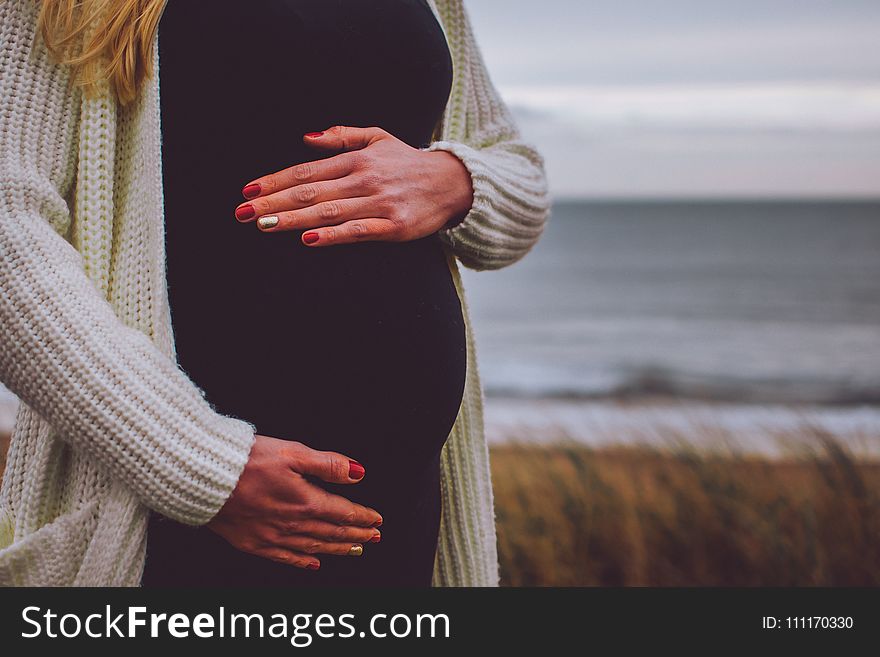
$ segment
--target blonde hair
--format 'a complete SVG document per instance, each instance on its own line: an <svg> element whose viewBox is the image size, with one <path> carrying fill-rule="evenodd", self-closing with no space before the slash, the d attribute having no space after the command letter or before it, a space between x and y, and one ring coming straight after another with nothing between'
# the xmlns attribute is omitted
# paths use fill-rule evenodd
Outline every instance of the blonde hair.
<svg viewBox="0 0 880 657"><path fill-rule="evenodd" d="M150 75L153 65L153 41L167 0L42 0L38 20L38 28L49 51L59 62L71 66L75 84L81 86L87 94L94 93L97 83L108 81L120 103L126 104L134 100L142 83Z"/></svg>

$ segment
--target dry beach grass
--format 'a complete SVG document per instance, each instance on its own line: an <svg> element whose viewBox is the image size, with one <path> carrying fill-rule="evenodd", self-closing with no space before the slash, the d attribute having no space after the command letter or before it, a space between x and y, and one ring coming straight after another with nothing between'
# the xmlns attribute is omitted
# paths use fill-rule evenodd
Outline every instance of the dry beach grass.
<svg viewBox="0 0 880 657"><path fill-rule="evenodd" d="M815 451L784 459L702 454L693 449L605 448L594 450L578 446L535 447L511 446L493 448L492 460L503 584L511 586L741 586L880 585L880 463L856 461L834 440L819 435Z"/></svg>
<svg viewBox="0 0 880 657"><path fill-rule="evenodd" d="M514 586L710 585L733 586L880 585L880 463L856 460L832 438L818 435L815 450L782 460L700 452L683 445L674 449L627 447L593 449L574 445L536 446L514 445L492 447L492 461L503 585ZM2 470L8 437L0 436L0 466Z"/></svg>

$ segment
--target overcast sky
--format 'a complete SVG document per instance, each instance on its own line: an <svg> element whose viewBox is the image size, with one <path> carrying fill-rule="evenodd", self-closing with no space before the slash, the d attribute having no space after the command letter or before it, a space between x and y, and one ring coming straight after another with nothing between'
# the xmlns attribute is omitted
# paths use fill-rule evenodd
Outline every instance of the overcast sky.
<svg viewBox="0 0 880 657"><path fill-rule="evenodd" d="M607 0L465 0L493 80L513 108L526 138L537 144L546 157L551 188L559 196L880 196L880 0Z"/></svg>

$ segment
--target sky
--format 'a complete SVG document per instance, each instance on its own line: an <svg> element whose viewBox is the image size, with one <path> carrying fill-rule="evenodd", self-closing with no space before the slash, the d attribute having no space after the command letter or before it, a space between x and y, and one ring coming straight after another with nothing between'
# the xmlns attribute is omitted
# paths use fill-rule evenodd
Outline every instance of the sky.
<svg viewBox="0 0 880 657"><path fill-rule="evenodd" d="M464 0L492 80L513 111L525 139L536 145L545 157L551 189L556 197L880 197L880 0L539 0Z"/></svg>

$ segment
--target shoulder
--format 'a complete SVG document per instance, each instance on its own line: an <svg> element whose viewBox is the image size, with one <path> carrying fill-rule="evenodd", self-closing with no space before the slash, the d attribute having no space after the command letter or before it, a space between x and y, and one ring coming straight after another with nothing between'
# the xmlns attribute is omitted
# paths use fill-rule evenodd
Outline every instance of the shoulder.
<svg viewBox="0 0 880 657"><path fill-rule="evenodd" d="M41 39L37 39L38 3L34 0L0 0L0 74L0 81L6 89L10 85L20 84L24 79L45 78L56 78L64 74L62 67L54 63ZM27 99L16 96L10 96L6 90L4 101L11 103L22 103Z"/></svg>

